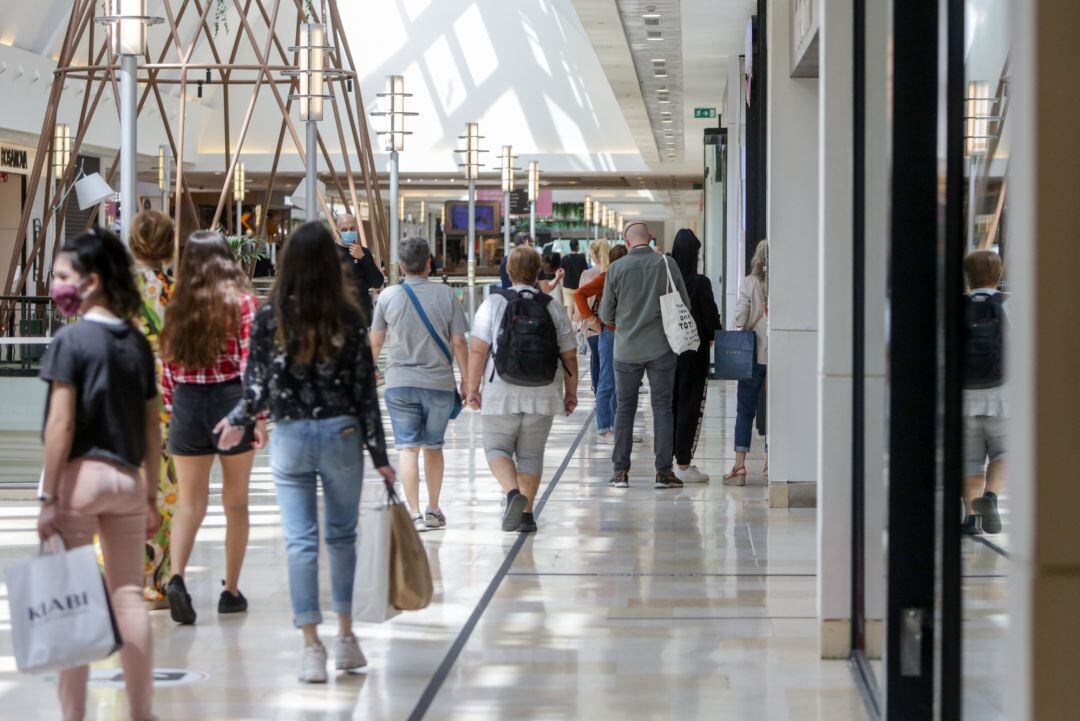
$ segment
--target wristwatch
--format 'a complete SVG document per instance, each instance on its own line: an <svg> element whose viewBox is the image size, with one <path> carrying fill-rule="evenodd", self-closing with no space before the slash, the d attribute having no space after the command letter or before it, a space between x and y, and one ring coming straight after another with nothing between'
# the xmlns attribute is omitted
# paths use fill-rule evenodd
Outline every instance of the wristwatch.
<svg viewBox="0 0 1080 721"><path fill-rule="evenodd" d="M38 500L44 505L49 503L55 499L53 495L47 492L43 491L38 494Z"/></svg>

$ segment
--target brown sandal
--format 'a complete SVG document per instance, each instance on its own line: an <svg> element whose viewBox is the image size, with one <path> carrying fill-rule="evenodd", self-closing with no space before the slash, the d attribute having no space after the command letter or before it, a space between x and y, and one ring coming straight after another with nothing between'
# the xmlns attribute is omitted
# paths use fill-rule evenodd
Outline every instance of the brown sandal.
<svg viewBox="0 0 1080 721"><path fill-rule="evenodd" d="M741 466L724 475L723 480L725 485L738 486L744 486L746 482L747 471L745 466Z"/></svg>

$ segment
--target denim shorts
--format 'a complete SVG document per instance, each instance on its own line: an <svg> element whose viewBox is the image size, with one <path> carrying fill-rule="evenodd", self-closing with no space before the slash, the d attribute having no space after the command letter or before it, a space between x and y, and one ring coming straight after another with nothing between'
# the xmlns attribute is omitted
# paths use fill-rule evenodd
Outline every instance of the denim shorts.
<svg viewBox="0 0 1080 721"><path fill-rule="evenodd" d="M967 416L963 420L964 440L963 452L965 476L976 476L984 473L987 462L1005 459L1008 430L1007 418L1000 416Z"/></svg>
<svg viewBox="0 0 1080 721"><path fill-rule="evenodd" d="M422 447L428 449L441 449L444 444L445 432L455 405L455 391L438 390L414 387L394 387L386 390L384 396L393 431L396 449L404 449Z"/></svg>

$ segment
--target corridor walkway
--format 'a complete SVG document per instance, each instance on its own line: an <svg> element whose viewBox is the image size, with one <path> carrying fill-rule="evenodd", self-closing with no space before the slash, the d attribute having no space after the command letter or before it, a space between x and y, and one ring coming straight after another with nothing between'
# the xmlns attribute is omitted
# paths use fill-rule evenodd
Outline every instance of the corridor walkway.
<svg viewBox="0 0 1080 721"><path fill-rule="evenodd" d="M843 721L866 718L846 663L819 661L815 613L815 511L770 511L764 485L726 489L719 478L730 461L735 392L713 383L698 464L715 478L711 484L664 492L653 490L649 438L635 449L635 469L628 492L607 489L610 448L597 445L587 389L574 416L558 419L549 444L538 535L527 538L499 531L501 493L488 472L479 444L480 416L467 411L452 427L443 506L449 529L423 534L436 580L436 600L423 612L402 614L387 624L356 629L370 664L363 674L333 676L327 686L303 686L295 680L300 648L299 633L291 628L283 543L266 456L259 457L252 489L252 538L241 586L252 608L245 616L219 618L215 612L224 562L224 518L217 505L205 525L187 578L200 616L197 627L174 627L165 611L153 611L157 668L199 672L157 690L156 711L162 721L246 719L363 720L673 719L731 721ZM53 680L17 675L10 649L10 626L5 602L0 616L0 719L49 719L57 714ZM26 502L0 508L0 566L34 552L36 503ZM122 719L123 690L100 686L92 691L92 719ZM380 503L380 484L368 478L363 506ZM761 459L752 457L751 476L760 482ZM111 659L97 673L107 679L117 664Z"/></svg>

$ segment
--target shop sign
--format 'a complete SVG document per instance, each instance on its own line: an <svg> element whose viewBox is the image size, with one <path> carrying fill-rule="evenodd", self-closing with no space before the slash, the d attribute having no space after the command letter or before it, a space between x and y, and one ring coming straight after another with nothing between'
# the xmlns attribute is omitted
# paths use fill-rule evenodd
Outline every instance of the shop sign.
<svg viewBox="0 0 1080 721"><path fill-rule="evenodd" d="M11 172L25 175L29 165L29 151L23 148L8 146L0 146L0 172Z"/></svg>

